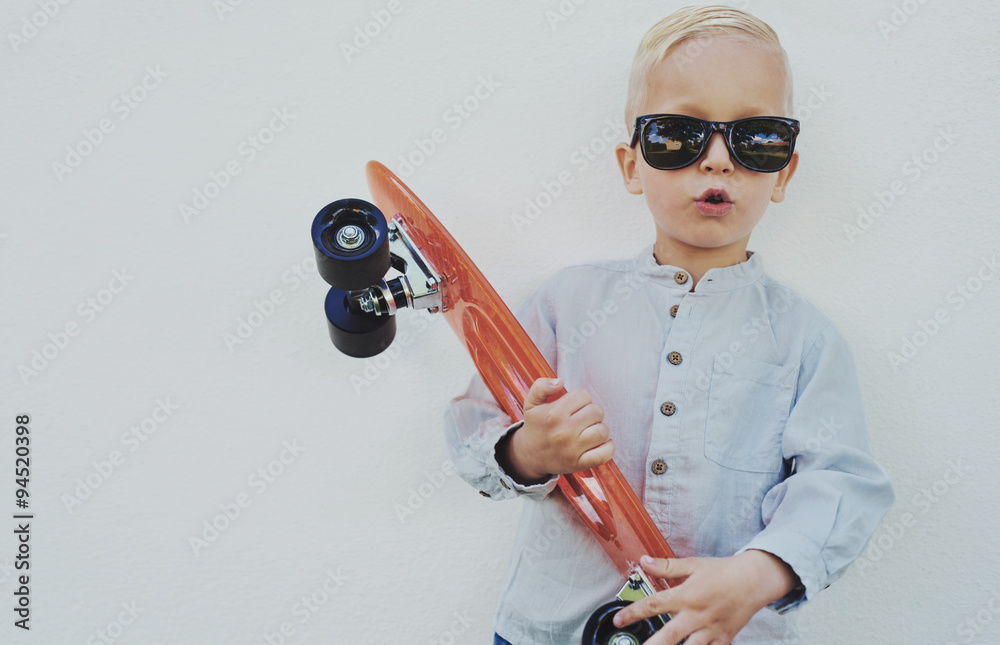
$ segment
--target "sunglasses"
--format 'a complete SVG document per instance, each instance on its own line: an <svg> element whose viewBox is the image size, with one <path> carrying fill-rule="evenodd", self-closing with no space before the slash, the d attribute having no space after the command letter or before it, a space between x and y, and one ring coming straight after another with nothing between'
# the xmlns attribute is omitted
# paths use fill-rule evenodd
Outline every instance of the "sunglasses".
<svg viewBox="0 0 1000 645"><path fill-rule="evenodd" d="M713 134L721 131L732 159L747 169L759 172L776 172L786 167L791 159L796 137L800 129L800 122L794 119L768 116L754 117L727 122L713 122L682 115L668 114L653 114L637 117L633 137L629 147L634 147L641 137L641 148L644 159L652 167L663 170L679 169L692 164L703 155Z"/></svg>

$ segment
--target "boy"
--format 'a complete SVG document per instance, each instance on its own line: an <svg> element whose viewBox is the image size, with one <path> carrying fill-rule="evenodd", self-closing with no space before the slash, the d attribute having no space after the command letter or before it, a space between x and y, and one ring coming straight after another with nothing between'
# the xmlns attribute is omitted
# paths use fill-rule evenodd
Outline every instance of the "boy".
<svg viewBox="0 0 1000 645"><path fill-rule="evenodd" d="M523 423L514 424L495 406L478 376L446 412L448 446L460 475L492 499L527 496L496 621L496 644L579 643L589 613L615 596L623 580L560 495L551 495L559 474L583 470L614 458L679 559L642 561L649 575L684 581L670 590L631 604L614 619L619 626L659 613L673 617L647 644L799 643L796 615L787 613L839 578L864 547L893 500L892 484L871 455L856 368L847 345L824 314L788 288L763 274L761 257L745 248L769 201L781 202L799 161L793 146L799 123L791 120L791 80L786 55L772 29L751 15L725 6L681 9L653 27L642 40L633 65L626 111L634 138L615 149L627 191L644 195L656 227L656 241L633 260L579 264L555 273L516 312L517 317L561 379L535 381L527 397ZM546 403L561 381L569 391L562 399Z"/></svg>

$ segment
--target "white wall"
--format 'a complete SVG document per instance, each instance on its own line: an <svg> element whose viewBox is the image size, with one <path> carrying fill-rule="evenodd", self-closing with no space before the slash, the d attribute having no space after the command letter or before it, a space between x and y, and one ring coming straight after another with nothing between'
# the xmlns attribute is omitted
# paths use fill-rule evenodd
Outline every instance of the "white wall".
<svg viewBox="0 0 1000 645"><path fill-rule="evenodd" d="M285 643L418 642L487 643L519 503L491 504L453 475L443 476L442 411L473 370L444 321L409 315L399 323L415 338L366 386L351 386L367 364L337 354L327 339L322 307L325 286L314 273L295 277L313 255L307 229L316 210L336 198L367 196L362 163L378 158L394 169L439 127L446 138L406 180L451 229L510 304L515 306L549 272L580 259L632 255L654 235L642 201L624 193L610 152L583 167L573 155L620 127L627 70L640 35L680 2L409 2L349 61L341 49L388 7L383 0L347 3L246 1L220 16L212 2L67 2L38 30L24 29L46 2L10 0L0 16L2 154L0 158L0 304L3 310L0 438L0 642L84 643L107 625L119 643L263 643L287 621L295 626ZM803 159L786 203L772 207L750 242L773 275L803 292L828 313L854 349L865 393L874 449L896 483L898 499L863 561L803 611L807 643L995 643L1000 636L997 401L1000 277L983 263L1000 255L997 215L997 3L987 2L802 2L755 0L741 3L777 29L793 61ZM31 415L31 634L14 628L14 415ZM186 220L178 208L232 161L241 169L209 206ZM251 504L197 556L189 541L241 494ZM535 221L519 230L511 219L565 170L572 180ZM242 344L228 348L224 339L275 291L281 302ZM239 146L270 122L274 109L294 117L251 161ZM103 121L107 132L70 173L52 168ZM122 435L154 413L160 400L176 407L144 442L125 442ZM286 441L303 449L266 488L254 474L281 455ZM442 481L420 508L400 522L396 508L426 481ZM85 303L107 288L118 270L129 282L99 313ZM494 86L467 119L448 116L485 81ZM298 603L325 584L342 586L314 612ZM907 363L893 367L888 356L916 335L921 345ZM38 350L54 355L36 375L18 375ZM100 486L71 510L66 502L88 478ZM142 614L118 635L122 603L134 603ZM947 319L928 340L919 330L940 310ZM906 191L882 209L877 196L895 186ZM118 97L133 92L143 100L126 113ZM882 212L855 232L861 208ZM118 463L105 479L97 469L117 451ZM68 345L46 349L51 334ZM929 159L918 175L911 158ZM58 336L71 323L77 336Z"/></svg>

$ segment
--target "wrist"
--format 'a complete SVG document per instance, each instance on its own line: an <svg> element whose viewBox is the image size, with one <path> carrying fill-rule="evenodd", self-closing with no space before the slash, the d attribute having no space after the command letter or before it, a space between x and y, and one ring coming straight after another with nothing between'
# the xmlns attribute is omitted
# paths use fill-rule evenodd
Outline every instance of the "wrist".
<svg viewBox="0 0 1000 645"><path fill-rule="evenodd" d="M508 433L497 442L495 449L495 456L498 463L505 472L520 484L525 485L533 485L543 483L551 476L546 472L540 472L522 457L526 454L531 454L524 449L524 441L523 424L521 426Z"/></svg>
<svg viewBox="0 0 1000 645"><path fill-rule="evenodd" d="M762 607L768 605L785 597L801 583L798 576L790 566L777 556L769 552L757 549L749 549L736 556L743 558L753 567L755 584L755 591L759 593L759 599Z"/></svg>

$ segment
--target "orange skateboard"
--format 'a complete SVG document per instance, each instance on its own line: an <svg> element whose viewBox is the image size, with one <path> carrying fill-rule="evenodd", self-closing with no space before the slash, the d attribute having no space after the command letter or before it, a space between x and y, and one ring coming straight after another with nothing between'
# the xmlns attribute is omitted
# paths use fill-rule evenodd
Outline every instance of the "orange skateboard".
<svg viewBox="0 0 1000 645"><path fill-rule="evenodd" d="M395 314L404 307L423 308L442 314L466 347L494 399L512 420L520 420L526 394L535 379L556 376L506 305L466 253L428 208L386 166L372 160L366 167L366 178L376 206L359 199L338 200L323 208L313 221L312 234L320 274L331 286L325 305L330 335L338 351L361 358L375 355L389 347L395 333ZM559 477L558 488L596 538L626 581L617 599L596 610L585 628L583 645L626 645L643 642L669 619L669 615L638 622L624 629L615 628L610 620L623 605L668 587L666 581L646 576L638 566L640 555L672 559L673 553L613 460L599 467Z"/></svg>

